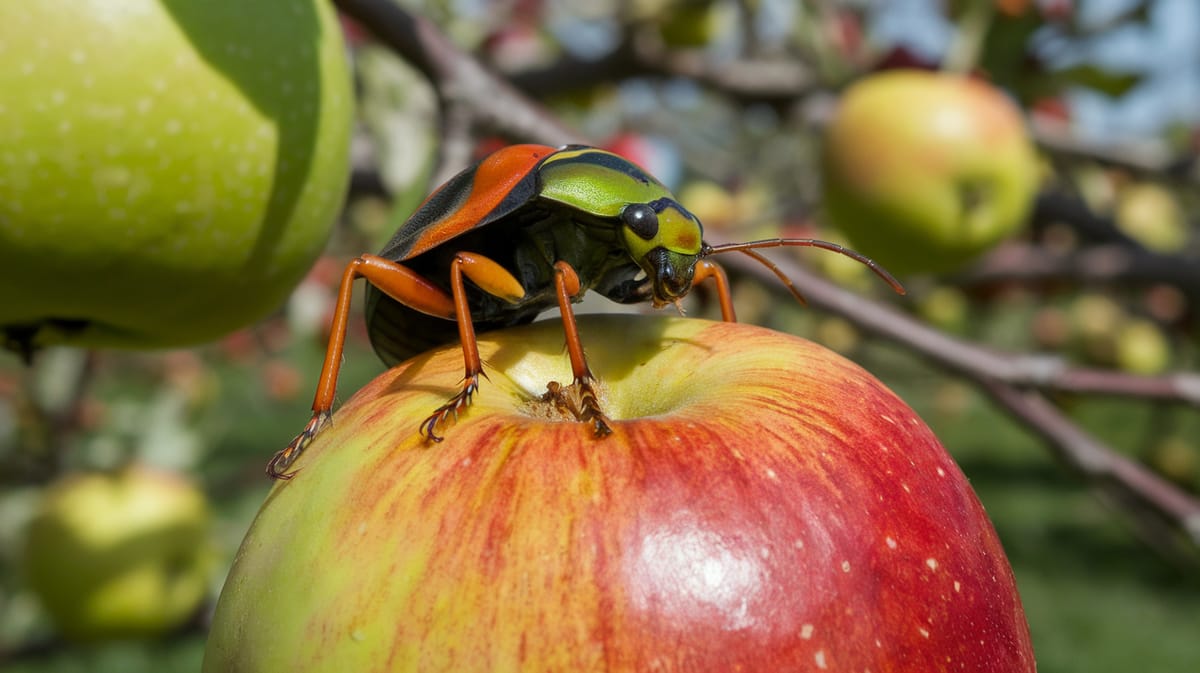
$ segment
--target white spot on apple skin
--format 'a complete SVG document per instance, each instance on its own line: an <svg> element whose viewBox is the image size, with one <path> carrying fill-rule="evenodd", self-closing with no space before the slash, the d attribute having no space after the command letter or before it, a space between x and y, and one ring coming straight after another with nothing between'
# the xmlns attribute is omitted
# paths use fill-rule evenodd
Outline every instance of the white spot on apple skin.
<svg viewBox="0 0 1200 673"><path fill-rule="evenodd" d="M818 668L823 670L827 668L826 656L823 650L818 650L814 656L815 662Z"/></svg>
<svg viewBox="0 0 1200 673"><path fill-rule="evenodd" d="M814 627L813 624L807 623L802 625L800 633L800 637L806 640L811 639L814 631Z"/></svg>
<svg viewBox="0 0 1200 673"><path fill-rule="evenodd" d="M844 573L849 573L851 570L851 563L847 560L843 560L841 564L841 568Z"/></svg>
<svg viewBox="0 0 1200 673"><path fill-rule="evenodd" d="M351 634L351 638L356 642L361 642L365 640L366 636L364 632L359 629L355 629Z"/></svg>
<svg viewBox="0 0 1200 673"><path fill-rule="evenodd" d="M777 473L771 468L767 468L765 472L766 476L773 481L777 481L778 479Z"/></svg>
<svg viewBox="0 0 1200 673"><path fill-rule="evenodd" d="M939 467L938 467L936 471L939 477L944 477L946 476L946 472L943 468Z"/></svg>
<svg viewBox="0 0 1200 673"><path fill-rule="evenodd" d="M961 583L957 580L953 582L954 591L957 593L961 592Z"/></svg>
<svg viewBox="0 0 1200 673"><path fill-rule="evenodd" d="M928 567L933 571L936 571L939 565L937 560L933 558L928 558L925 562Z"/></svg>
<svg viewBox="0 0 1200 673"><path fill-rule="evenodd" d="M891 549L896 549L898 545L896 540L889 536L885 538L886 545Z"/></svg>
<svg viewBox="0 0 1200 673"><path fill-rule="evenodd" d="M85 63L87 60L87 53L81 49L77 48L70 51L69 58L72 63L79 65Z"/></svg>
<svg viewBox="0 0 1200 673"><path fill-rule="evenodd" d="M896 421L886 414L881 414L880 418L889 424L896 425Z"/></svg>
<svg viewBox="0 0 1200 673"><path fill-rule="evenodd" d="M720 619L727 630L740 630L754 626L758 616L751 612L751 603L760 597L766 570L759 559L727 546L723 537L705 529L678 530L673 525L646 536L636 554L638 561L632 565L637 580L632 583L645 591L635 592L634 601L642 607L656 601L663 587L670 587L672 602L681 615L695 615L699 609Z"/></svg>
<svg viewBox="0 0 1200 673"><path fill-rule="evenodd" d="M925 638L930 638L930 631L924 628L918 628L918 632Z"/></svg>

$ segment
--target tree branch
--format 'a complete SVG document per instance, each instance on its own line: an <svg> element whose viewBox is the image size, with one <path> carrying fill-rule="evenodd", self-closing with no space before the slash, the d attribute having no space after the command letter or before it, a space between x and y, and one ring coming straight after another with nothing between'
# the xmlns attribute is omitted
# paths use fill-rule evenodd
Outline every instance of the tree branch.
<svg viewBox="0 0 1200 673"><path fill-rule="evenodd" d="M1020 243L1000 246L955 280L960 285L977 286L1016 281L1025 282L1063 282L1101 284L1116 286L1170 284L1194 300L1200 300L1200 265L1196 260L1178 256L1153 253L1139 248L1118 244L1092 246L1068 252L1054 252L1038 246Z"/></svg>
<svg viewBox="0 0 1200 673"><path fill-rule="evenodd" d="M460 107L478 125L515 139L534 140L554 145L583 142L582 136L564 125L554 116L519 93L512 85L488 71L477 60L454 45L431 21L407 11L397 3L387 0L333 0L343 14L357 22L428 78L445 105Z"/></svg>
<svg viewBox="0 0 1200 673"><path fill-rule="evenodd" d="M1082 430L1039 394L984 380L980 386L1001 407L1042 437L1058 459L1081 474L1091 483L1110 495L1117 505L1134 515L1139 523L1139 529L1151 544L1175 557L1194 558L1196 549L1200 547L1200 503L1137 462L1117 453ZM1181 550L1169 530L1178 528L1192 544L1191 550Z"/></svg>

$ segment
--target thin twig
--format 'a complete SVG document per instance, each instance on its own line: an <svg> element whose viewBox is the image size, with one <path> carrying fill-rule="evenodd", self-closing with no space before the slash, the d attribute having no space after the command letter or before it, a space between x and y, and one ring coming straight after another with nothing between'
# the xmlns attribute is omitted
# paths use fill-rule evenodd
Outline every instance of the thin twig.
<svg viewBox="0 0 1200 673"><path fill-rule="evenodd" d="M1150 470L1111 449L1081 429L1038 393L1019 389L983 379L979 385L999 405L1043 438L1061 461L1082 474L1088 481L1111 493L1116 501L1139 519L1139 529L1150 533L1150 543L1174 556L1194 557L1194 548L1200 548L1200 503ZM1190 554L1178 549L1169 532L1160 530L1164 520L1185 534L1194 547Z"/></svg>
<svg viewBox="0 0 1200 673"><path fill-rule="evenodd" d="M962 286L980 286L1018 281L1028 283L1063 282L1121 287L1158 284L1170 284L1190 298L1200 300L1200 261L1182 256L1159 254L1119 244L1087 247L1068 252L1056 252L1034 245L1015 243L999 247L954 281Z"/></svg>

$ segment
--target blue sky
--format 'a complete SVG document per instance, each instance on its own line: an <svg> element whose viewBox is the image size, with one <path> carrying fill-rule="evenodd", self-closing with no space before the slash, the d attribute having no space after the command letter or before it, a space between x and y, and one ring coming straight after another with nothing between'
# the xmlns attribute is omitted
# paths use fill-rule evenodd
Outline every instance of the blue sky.
<svg viewBox="0 0 1200 673"><path fill-rule="evenodd" d="M1129 26L1092 40L1078 49L1062 55L1064 65L1077 60L1089 61L1114 70L1131 70L1143 73L1146 78L1139 87L1119 100L1084 92L1073 94L1071 100L1080 132L1097 138L1133 137L1154 134L1171 121L1200 124L1200 3L1195 0L1154 0L1147 26ZM882 41L903 43L923 54L934 56L942 53L953 28L944 21L939 0L896 0L879 4L878 20L872 25L872 35ZM1085 24L1094 25L1134 4L1137 0L1074 0Z"/></svg>

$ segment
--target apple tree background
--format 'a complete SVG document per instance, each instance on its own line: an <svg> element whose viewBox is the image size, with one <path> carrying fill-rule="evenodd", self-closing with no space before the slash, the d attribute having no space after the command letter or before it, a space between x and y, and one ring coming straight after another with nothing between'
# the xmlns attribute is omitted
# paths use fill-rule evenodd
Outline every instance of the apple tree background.
<svg viewBox="0 0 1200 673"><path fill-rule="evenodd" d="M1038 193L1021 231L953 274L906 274L907 297L898 297L849 260L813 250L770 254L810 302L803 308L767 269L728 260L740 319L808 337L850 356L889 384L925 418L966 472L992 517L1017 575L1042 672L1181 671L1200 665L1200 288L1200 5L1186 0L418 0L337 0L356 78L358 113L346 204L325 253L283 306L267 320L197 348L152 352L48 349L27 368L15 354L0 355L0 671L190 671L199 668L210 610L237 545L269 489L262 466L307 420L341 267L352 255L377 250L433 186L487 150L509 141L594 144L625 154L662 179L704 222L711 241L735 241L786 235L845 240L823 213L818 159L824 131L846 85L882 70L900 67L973 73L1001 88L1020 106L1039 153ZM162 638L81 644L61 637L27 586L18 563L26 525L48 485L67 474L112 469L134 461L182 473L203 489L216 516L209 541L218 550L209 597L186 624ZM340 386L342 400L380 371L356 312ZM689 314L715 318L717 309L700 292L688 301ZM618 310L601 300L584 302L585 310Z"/></svg>

